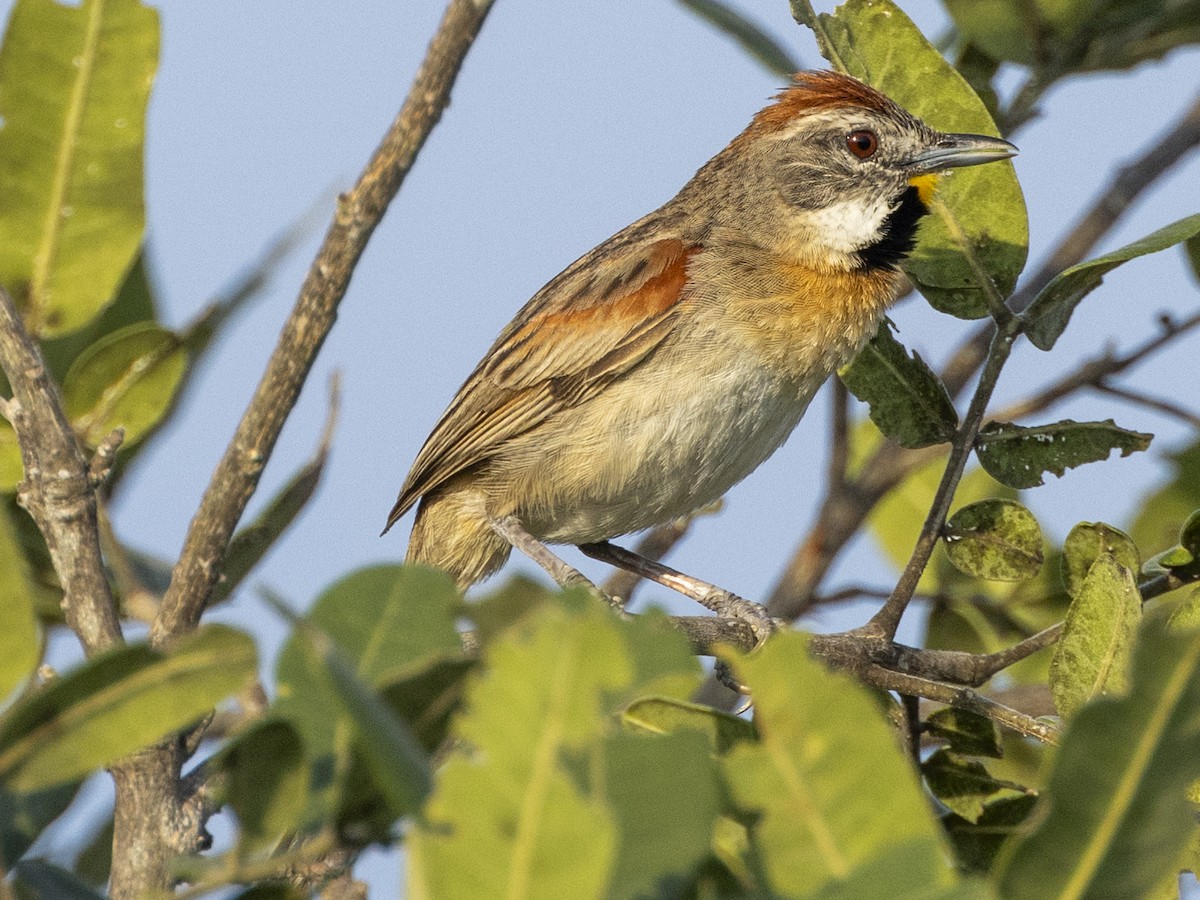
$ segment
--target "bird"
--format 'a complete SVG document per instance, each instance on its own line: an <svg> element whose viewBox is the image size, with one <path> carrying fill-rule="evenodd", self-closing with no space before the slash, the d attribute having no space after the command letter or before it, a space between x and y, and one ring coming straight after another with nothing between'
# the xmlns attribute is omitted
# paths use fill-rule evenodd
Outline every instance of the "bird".
<svg viewBox="0 0 1200 900"><path fill-rule="evenodd" d="M454 397L415 458L383 532L417 504L406 560L447 571L463 590L500 569L516 544L559 578L565 566L546 544L596 545L684 516L719 499L769 457L791 435L820 385L861 351L906 283L901 267L913 248L941 172L1014 157L1018 148L995 136L939 132L863 81L830 70L800 72L727 146L700 168L675 197L584 254L539 290L505 327Z"/></svg>

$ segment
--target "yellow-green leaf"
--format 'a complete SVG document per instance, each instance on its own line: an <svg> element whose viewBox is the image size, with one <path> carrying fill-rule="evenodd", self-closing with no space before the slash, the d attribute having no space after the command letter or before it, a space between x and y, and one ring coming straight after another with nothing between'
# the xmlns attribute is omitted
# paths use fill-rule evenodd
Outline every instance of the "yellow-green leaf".
<svg viewBox="0 0 1200 900"><path fill-rule="evenodd" d="M32 675L40 657L40 644L34 610L34 591L30 568L18 541L8 510L8 504L0 501L0 703L17 687Z"/></svg>
<svg viewBox="0 0 1200 900"><path fill-rule="evenodd" d="M76 430L89 446L95 447L116 427L124 428L126 445L134 444L151 429L169 409L188 364L187 352L173 333L152 322L133 324L105 336L79 355L64 379L63 394L66 411Z"/></svg>
<svg viewBox="0 0 1200 900"><path fill-rule="evenodd" d="M0 56L0 115L5 123L0 132L0 280L22 307L30 331L40 335L61 334L86 324L112 300L137 252L144 231L143 154L145 110L157 62L159 34L158 14L135 0L87 0L77 5L58 4L52 0L20 0L14 8Z"/></svg>
<svg viewBox="0 0 1200 900"><path fill-rule="evenodd" d="M257 670L255 646L250 637L226 626L210 625L182 640L170 653L162 654L143 644L127 645L95 658L12 707L0 722L0 777L20 791L68 782L87 774L188 725L253 678Z"/></svg>

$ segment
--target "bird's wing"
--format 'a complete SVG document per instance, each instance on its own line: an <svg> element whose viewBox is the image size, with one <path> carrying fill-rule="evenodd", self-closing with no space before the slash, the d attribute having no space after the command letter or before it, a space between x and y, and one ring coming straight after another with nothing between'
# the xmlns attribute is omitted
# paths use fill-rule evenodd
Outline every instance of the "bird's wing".
<svg viewBox="0 0 1200 900"><path fill-rule="evenodd" d="M687 282L686 261L697 248L677 239L627 240L616 245L616 238L577 262L543 288L509 324L453 399L416 458L388 520L389 528L418 498L465 469L492 455L501 445L546 420L556 412L585 401L613 379L635 366L658 346L674 325L677 305ZM601 253L607 257L600 278L591 262Z"/></svg>

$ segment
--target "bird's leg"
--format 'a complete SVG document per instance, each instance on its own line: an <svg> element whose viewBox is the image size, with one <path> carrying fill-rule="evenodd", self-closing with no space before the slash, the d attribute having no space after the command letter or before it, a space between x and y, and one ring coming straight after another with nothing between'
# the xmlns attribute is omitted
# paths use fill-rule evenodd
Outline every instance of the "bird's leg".
<svg viewBox="0 0 1200 900"><path fill-rule="evenodd" d="M494 531L546 571L558 585L564 588L582 587L620 610L621 606L619 599L608 596L584 575L556 555L542 542L529 533L515 515L488 518L489 524Z"/></svg>
<svg viewBox="0 0 1200 900"><path fill-rule="evenodd" d="M659 562L648 559L612 543L605 541L579 545L579 549L588 556L633 573L671 589L697 602L721 616L739 619L746 622L753 630L760 643L778 628L780 623L771 617L762 605L749 601L721 588L678 571Z"/></svg>

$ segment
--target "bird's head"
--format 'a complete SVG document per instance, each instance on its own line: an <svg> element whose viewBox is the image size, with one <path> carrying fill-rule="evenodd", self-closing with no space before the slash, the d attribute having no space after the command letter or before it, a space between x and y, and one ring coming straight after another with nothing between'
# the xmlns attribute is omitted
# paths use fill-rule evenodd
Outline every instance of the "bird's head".
<svg viewBox="0 0 1200 900"><path fill-rule="evenodd" d="M996 137L938 132L875 89L851 77L833 72L804 72L751 122L750 126L701 172L697 180L725 194L724 207L752 237L767 238L799 261L842 268L895 267L913 248L917 223L926 210L939 173L947 169L1004 159L1017 154L1017 147Z"/></svg>

